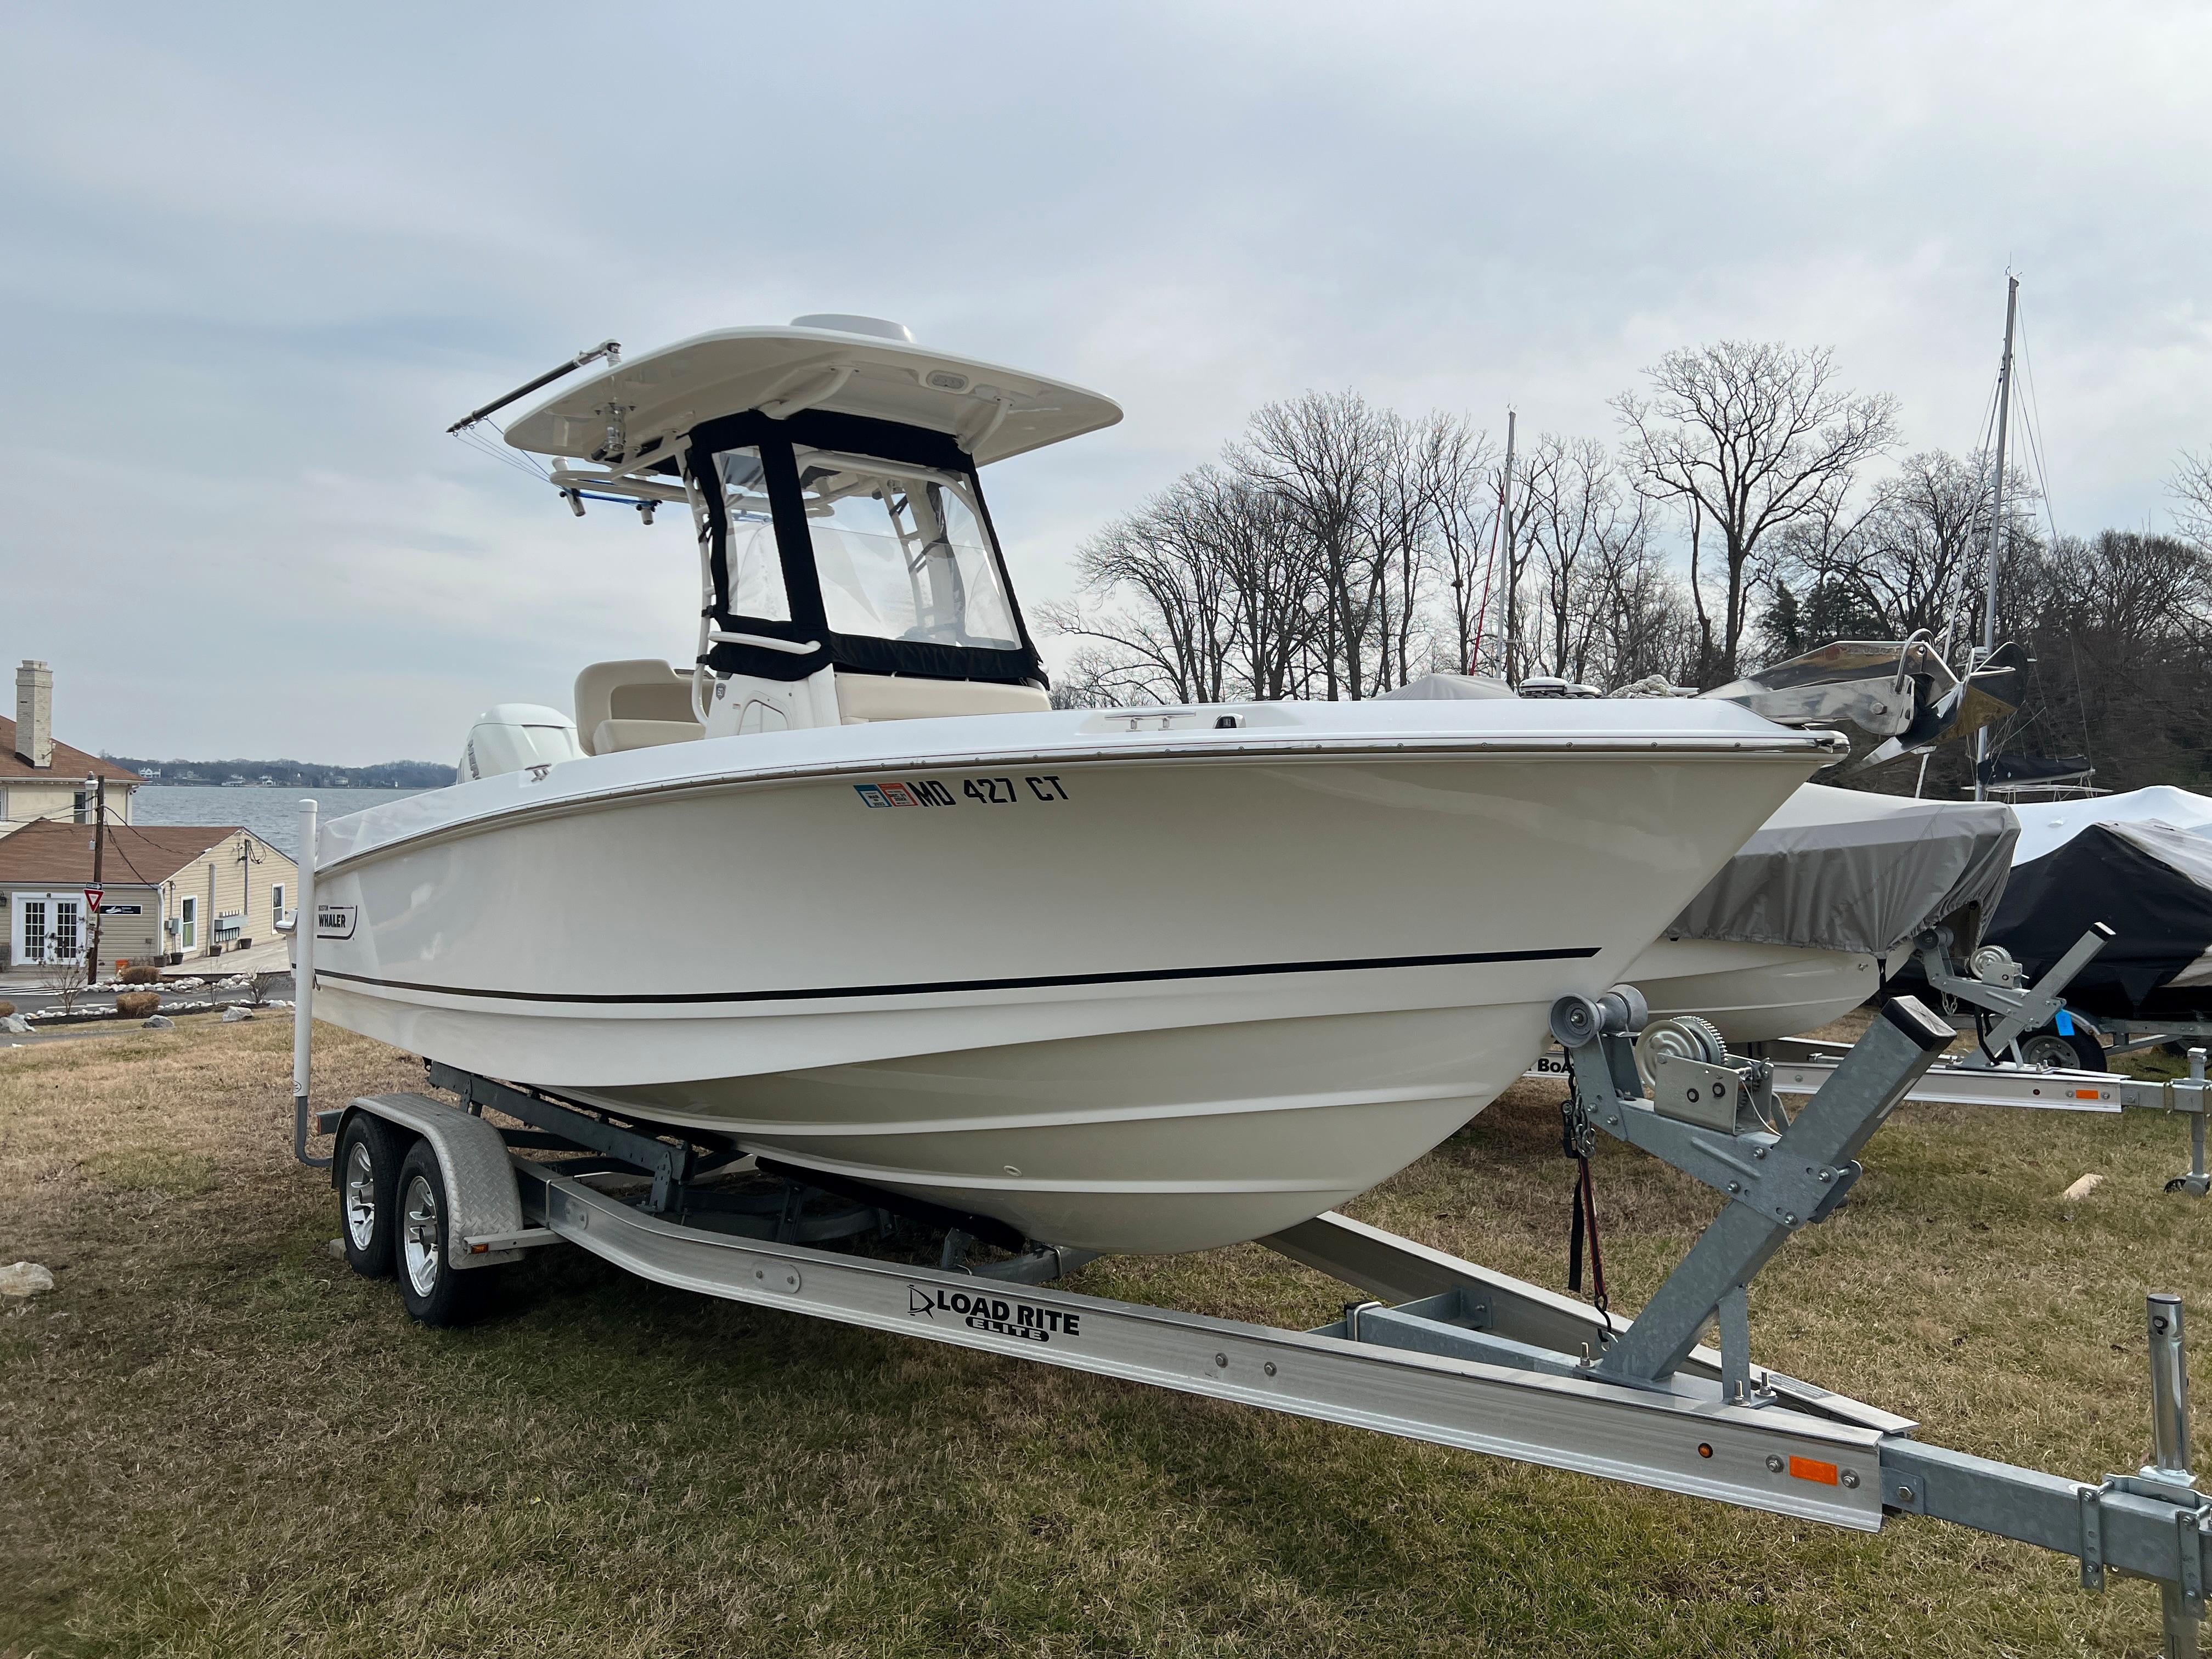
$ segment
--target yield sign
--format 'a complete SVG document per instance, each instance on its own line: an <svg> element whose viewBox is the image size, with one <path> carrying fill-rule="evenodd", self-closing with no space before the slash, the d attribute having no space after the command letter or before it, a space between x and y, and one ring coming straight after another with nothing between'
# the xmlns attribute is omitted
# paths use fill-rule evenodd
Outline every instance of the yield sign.
<svg viewBox="0 0 2212 1659"><path fill-rule="evenodd" d="M97 914L104 892L104 889L94 887L83 890L88 908L92 914Z"/></svg>

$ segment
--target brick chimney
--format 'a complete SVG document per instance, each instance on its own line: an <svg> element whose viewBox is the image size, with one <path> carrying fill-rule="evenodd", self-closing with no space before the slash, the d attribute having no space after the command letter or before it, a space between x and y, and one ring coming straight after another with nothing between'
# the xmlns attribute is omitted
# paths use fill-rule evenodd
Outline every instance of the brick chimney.
<svg viewBox="0 0 2212 1659"><path fill-rule="evenodd" d="M46 768L52 764L52 711L53 676L47 662L25 659L16 672L15 748L19 757L33 767Z"/></svg>

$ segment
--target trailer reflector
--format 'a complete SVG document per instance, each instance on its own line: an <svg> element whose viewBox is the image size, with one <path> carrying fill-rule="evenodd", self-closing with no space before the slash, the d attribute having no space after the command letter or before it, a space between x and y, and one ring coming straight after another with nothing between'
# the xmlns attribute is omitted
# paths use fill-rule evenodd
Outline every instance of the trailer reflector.
<svg viewBox="0 0 2212 1659"><path fill-rule="evenodd" d="M1792 1455L1788 1461L1788 1472L1792 1477L1832 1486L1838 1484L1839 1477L1838 1467L1834 1463Z"/></svg>

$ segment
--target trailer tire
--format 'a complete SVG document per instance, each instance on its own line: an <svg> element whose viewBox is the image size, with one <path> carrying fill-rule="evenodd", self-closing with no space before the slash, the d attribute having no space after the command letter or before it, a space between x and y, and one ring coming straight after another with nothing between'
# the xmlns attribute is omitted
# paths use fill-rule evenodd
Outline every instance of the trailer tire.
<svg viewBox="0 0 2212 1659"><path fill-rule="evenodd" d="M442 1170L434 1149L424 1139L417 1139L400 1164L392 1252L401 1298L407 1313L419 1322L438 1328L465 1323L481 1306L484 1279L492 1269L456 1270L450 1261L447 1233L451 1208Z"/></svg>
<svg viewBox="0 0 2212 1659"><path fill-rule="evenodd" d="M2071 1035L2061 1034L2055 1026L2046 1026L2020 1039L2020 1053L2026 1065L2055 1065L2081 1071L2102 1073L2109 1069L2102 1044L2078 1024Z"/></svg>
<svg viewBox="0 0 2212 1659"><path fill-rule="evenodd" d="M346 1260L355 1273L367 1278L384 1278L394 1272L394 1243L398 1167L405 1149L405 1138L381 1118L359 1110L349 1113L336 1152L335 1170L340 1203L341 1241Z"/></svg>

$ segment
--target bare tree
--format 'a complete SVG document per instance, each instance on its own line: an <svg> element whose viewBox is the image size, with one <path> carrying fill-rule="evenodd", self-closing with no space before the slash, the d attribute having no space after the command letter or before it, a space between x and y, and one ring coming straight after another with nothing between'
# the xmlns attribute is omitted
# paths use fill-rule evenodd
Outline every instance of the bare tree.
<svg viewBox="0 0 2212 1659"><path fill-rule="evenodd" d="M1531 447L1522 483L1519 518L1535 562L1536 579L1529 597L1531 611L1542 628L1536 639L1553 672L1580 681L1601 656L1593 629L1601 601L1592 579L1619 571L1620 556L1645 539L1645 502L1624 484L1604 443L1545 434Z"/></svg>
<svg viewBox="0 0 2212 1659"><path fill-rule="evenodd" d="M1252 416L1243 442L1228 452L1231 465L1273 490L1290 511L1314 553L1324 598L1322 673L1328 697L1363 696L1378 619L1376 592L1381 577L1370 538L1382 445L1383 418L1357 394L1308 392L1294 399L1267 404Z"/></svg>
<svg viewBox="0 0 2212 1659"><path fill-rule="evenodd" d="M2185 452L2179 457L2174 477L2169 482L2168 489L2179 503L2174 516L2184 537L2207 550L2212 550L2212 449L2202 453Z"/></svg>
<svg viewBox="0 0 2212 1659"><path fill-rule="evenodd" d="M1960 459L1936 450L1910 456L1860 511L1848 511L1841 497L1826 496L1771 538L1759 563L1759 580L1776 587L1796 584L1788 608L1801 619L1790 639L1771 641L1779 654L1791 654L1829 637L1856 635L1901 639L1918 629L1960 639L1978 633L1981 586L1989 547L1989 463L1984 456ZM2030 477L2008 471L2006 546L2023 549L2037 543L2036 509L2041 497Z"/></svg>
<svg viewBox="0 0 2212 1659"><path fill-rule="evenodd" d="M1643 495L1681 504L1690 515L1694 556L1708 529L1718 534L1726 562L1719 642L1713 646L1701 594L1696 597L1705 649L1698 678L1707 685L1734 678L1745 627L1753 562L1765 536L1847 490L1859 466L1895 441L1894 400L1884 393L1856 398L1836 384L1832 353L1825 349L1800 351L1776 343L1724 341L1695 349L1674 350L1646 371L1654 392L1649 402L1626 392L1612 401L1627 435L1627 459Z"/></svg>
<svg viewBox="0 0 2212 1659"><path fill-rule="evenodd" d="M1495 462L1486 435L1463 420L1432 416L1429 434L1430 477L1437 575L1441 579L1449 621L1450 672L1470 672L1477 611L1483 600L1483 569L1494 548L1499 511ZM1446 654L1434 645L1431 654Z"/></svg>
<svg viewBox="0 0 2212 1659"><path fill-rule="evenodd" d="M1376 663L1365 692L1371 696L1405 684L1411 677L1411 648L1431 573L1431 544L1437 521L1437 415L1413 422L1386 410L1376 423L1374 486L1366 526L1377 638Z"/></svg>
<svg viewBox="0 0 2212 1659"><path fill-rule="evenodd" d="M1045 607L1042 620L1060 633L1096 641L1121 654L1114 675L1123 691L1143 688L1158 700L1182 702L1222 701L1225 683L1228 593L1221 562L1206 538L1206 498L1213 481L1202 473L1188 475L1136 512L1109 524L1081 549L1078 562L1085 591L1102 599L1126 589L1139 601L1133 611L1085 611L1081 605Z"/></svg>

